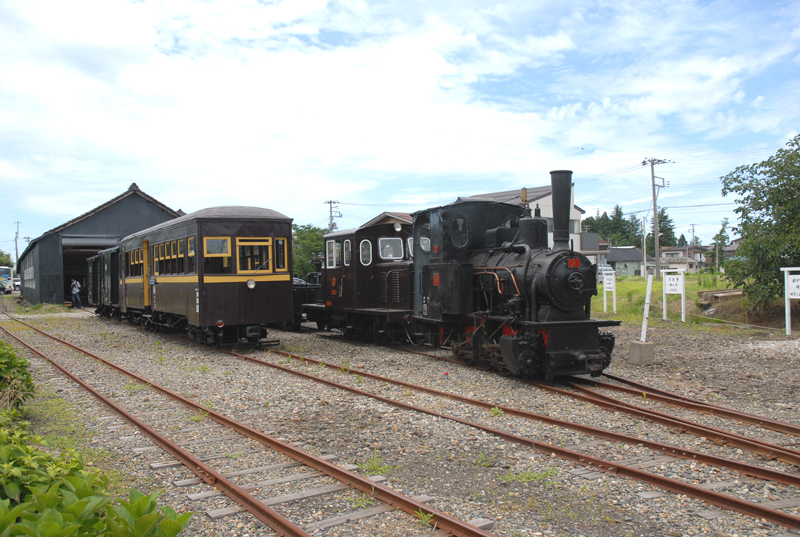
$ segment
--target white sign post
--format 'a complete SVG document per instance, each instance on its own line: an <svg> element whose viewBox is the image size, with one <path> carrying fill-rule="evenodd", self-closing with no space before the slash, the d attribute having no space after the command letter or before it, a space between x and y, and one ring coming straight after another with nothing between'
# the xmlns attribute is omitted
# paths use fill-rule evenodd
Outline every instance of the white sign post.
<svg viewBox="0 0 800 537"><path fill-rule="evenodd" d="M800 299L800 274L792 274L792 272L800 272L800 267L785 267L780 270L784 272L785 292L785 311L786 335L791 335L791 316L790 299Z"/></svg>
<svg viewBox="0 0 800 537"><path fill-rule="evenodd" d="M681 294L681 321L686 323L685 288L685 269L669 269L660 271L664 275L663 286L663 320L667 320L667 294Z"/></svg>
<svg viewBox="0 0 800 537"><path fill-rule="evenodd" d="M603 278L604 292L603 294L604 298L603 300L604 304L604 313L607 312L607 297L606 292L613 292L613 312L616 313L616 287L615 283L616 279L614 272L610 274L604 274Z"/></svg>

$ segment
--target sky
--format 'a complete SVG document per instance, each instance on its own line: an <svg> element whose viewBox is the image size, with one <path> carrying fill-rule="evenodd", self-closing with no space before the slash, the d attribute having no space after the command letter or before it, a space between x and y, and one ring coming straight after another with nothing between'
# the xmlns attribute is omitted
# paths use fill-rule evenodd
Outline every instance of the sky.
<svg viewBox="0 0 800 537"><path fill-rule="evenodd" d="M385 211L410 212L449 203L459 196L549 185L549 170L574 170L575 203L593 217L620 205L626 216L652 217L651 169L645 158L669 161L654 168L666 187L658 189L658 207L666 207L678 234L710 244L724 217L736 224L735 196L722 197L720 177L740 166L765 160L799 132L800 111L800 3L793 1L541 1L185 0L0 0L0 182L5 200L0 220L0 249L14 253L16 232L20 254L26 246L25 237L35 238L125 192L132 183L167 206L188 212L219 205L248 205L275 209L301 223L327 227L333 200L338 229L355 228Z"/></svg>

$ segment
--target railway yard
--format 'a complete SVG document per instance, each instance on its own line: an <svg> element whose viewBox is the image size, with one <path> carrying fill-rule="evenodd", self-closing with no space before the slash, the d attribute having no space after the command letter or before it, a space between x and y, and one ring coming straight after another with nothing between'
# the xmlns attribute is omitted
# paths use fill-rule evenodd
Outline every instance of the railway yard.
<svg viewBox="0 0 800 537"><path fill-rule="evenodd" d="M78 312L20 317L28 326L4 317L2 338L31 361L31 372L42 391L70 401L92 432L91 447L111 452L115 469L130 478L139 490L165 489L159 500L180 511L196 512L182 535L259 536L275 532L227 496L244 494L310 534L352 536L434 535L434 525L460 535L551 536L789 536L800 529L800 340L765 331L688 329L673 323L650 326L647 340L655 343L655 363L647 367L627 364L630 343L638 339L640 327L625 326L609 329L618 337L612 365L598 381L623 387L622 378L675 394L663 396L642 386L614 389L586 382L532 385L447 361L450 353L425 347L378 346L346 341L337 332L270 330L279 347L229 353ZM205 478L218 484L215 489L42 358L24 349L12 335L39 350L156 432L180 444L190 465L201 459L214 469ZM32 329L36 327L94 354L90 357ZM399 510L387 505L393 492L401 495ZM165 395L158 388L169 389L190 405ZM677 395L697 403L677 405ZM111 365L140 376L137 381ZM743 417L717 407L749 414ZM466 522L485 528L472 530Z"/></svg>

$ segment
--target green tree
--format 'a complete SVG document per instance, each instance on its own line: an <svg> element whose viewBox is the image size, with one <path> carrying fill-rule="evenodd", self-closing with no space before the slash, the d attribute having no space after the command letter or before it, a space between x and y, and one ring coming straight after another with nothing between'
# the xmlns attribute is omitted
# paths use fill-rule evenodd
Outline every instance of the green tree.
<svg viewBox="0 0 800 537"><path fill-rule="evenodd" d="M684 234L681 234L678 240L677 246L681 247L685 247L688 246L688 242L685 237Z"/></svg>
<svg viewBox="0 0 800 537"><path fill-rule="evenodd" d="M626 246L639 244L641 239L638 226L638 221L635 216L625 219L623 208L617 204L612 212L611 216L604 212L599 218L589 217L583 220L582 226L588 232L597 233L603 238L612 242L613 246Z"/></svg>
<svg viewBox="0 0 800 537"><path fill-rule="evenodd" d="M0 250L0 266L4 266L13 268L15 264L12 260L10 254L6 253L2 250Z"/></svg>
<svg viewBox="0 0 800 537"><path fill-rule="evenodd" d="M726 275L734 286L741 287L758 310L764 309L771 300L783 294L783 279L780 267L800 266L800 134L786 144L787 148L778 150L775 155L759 163L737 167L733 172L721 177L724 197L735 193L738 206L735 210L739 217L739 225L733 229L743 238L735 257L726 263Z"/></svg>
<svg viewBox="0 0 800 537"><path fill-rule="evenodd" d="M309 273L319 271L313 261L324 254L324 246L322 237L328 230L324 228L319 228L309 224L304 225L292 224L293 234L292 240L293 246L293 272L295 277L305 278Z"/></svg>
<svg viewBox="0 0 800 537"><path fill-rule="evenodd" d="M715 247L704 254L712 268L716 269L717 265L717 251L719 251L720 259L720 266L724 258L723 253L724 248L729 245L729 236L727 232L729 226L729 222L728 218L724 218L721 222L721 230L714 236L711 245Z"/></svg>
<svg viewBox="0 0 800 537"><path fill-rule="evenodd" d="M660 248L667 247L676 246L678 241L675 235L674 224L664 208L660 208L658 211L659 227L660 232L659 245ZM647 237L647 253L650 255L655 257L655 245L653 235L654 222L652 223L650 232Z"/></svg>

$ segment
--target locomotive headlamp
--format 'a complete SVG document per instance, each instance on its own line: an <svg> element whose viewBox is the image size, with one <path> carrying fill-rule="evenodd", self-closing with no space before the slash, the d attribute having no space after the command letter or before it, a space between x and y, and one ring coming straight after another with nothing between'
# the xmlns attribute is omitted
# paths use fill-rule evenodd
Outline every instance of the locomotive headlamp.
<svg viewBox="0 0 800 537"><path fill-rule="evenodd" d="M251 279L247 280L246 284L249 290L250 289L254 289L256 285L256 284L255 280Z"/></svg>
<svg viewBox="0 0 800 537"><path fill-rule="evenodd" d="M220 319L217 323L218 328L222 328L224 325L224 321Z"/></svg>
<svg viewBox="0 0 800 537"><path fill-rule="evenodd" d="M395 223L394 225L394 229L396 232L400 232L402 228L402 225L399 223Z"/></svg>

